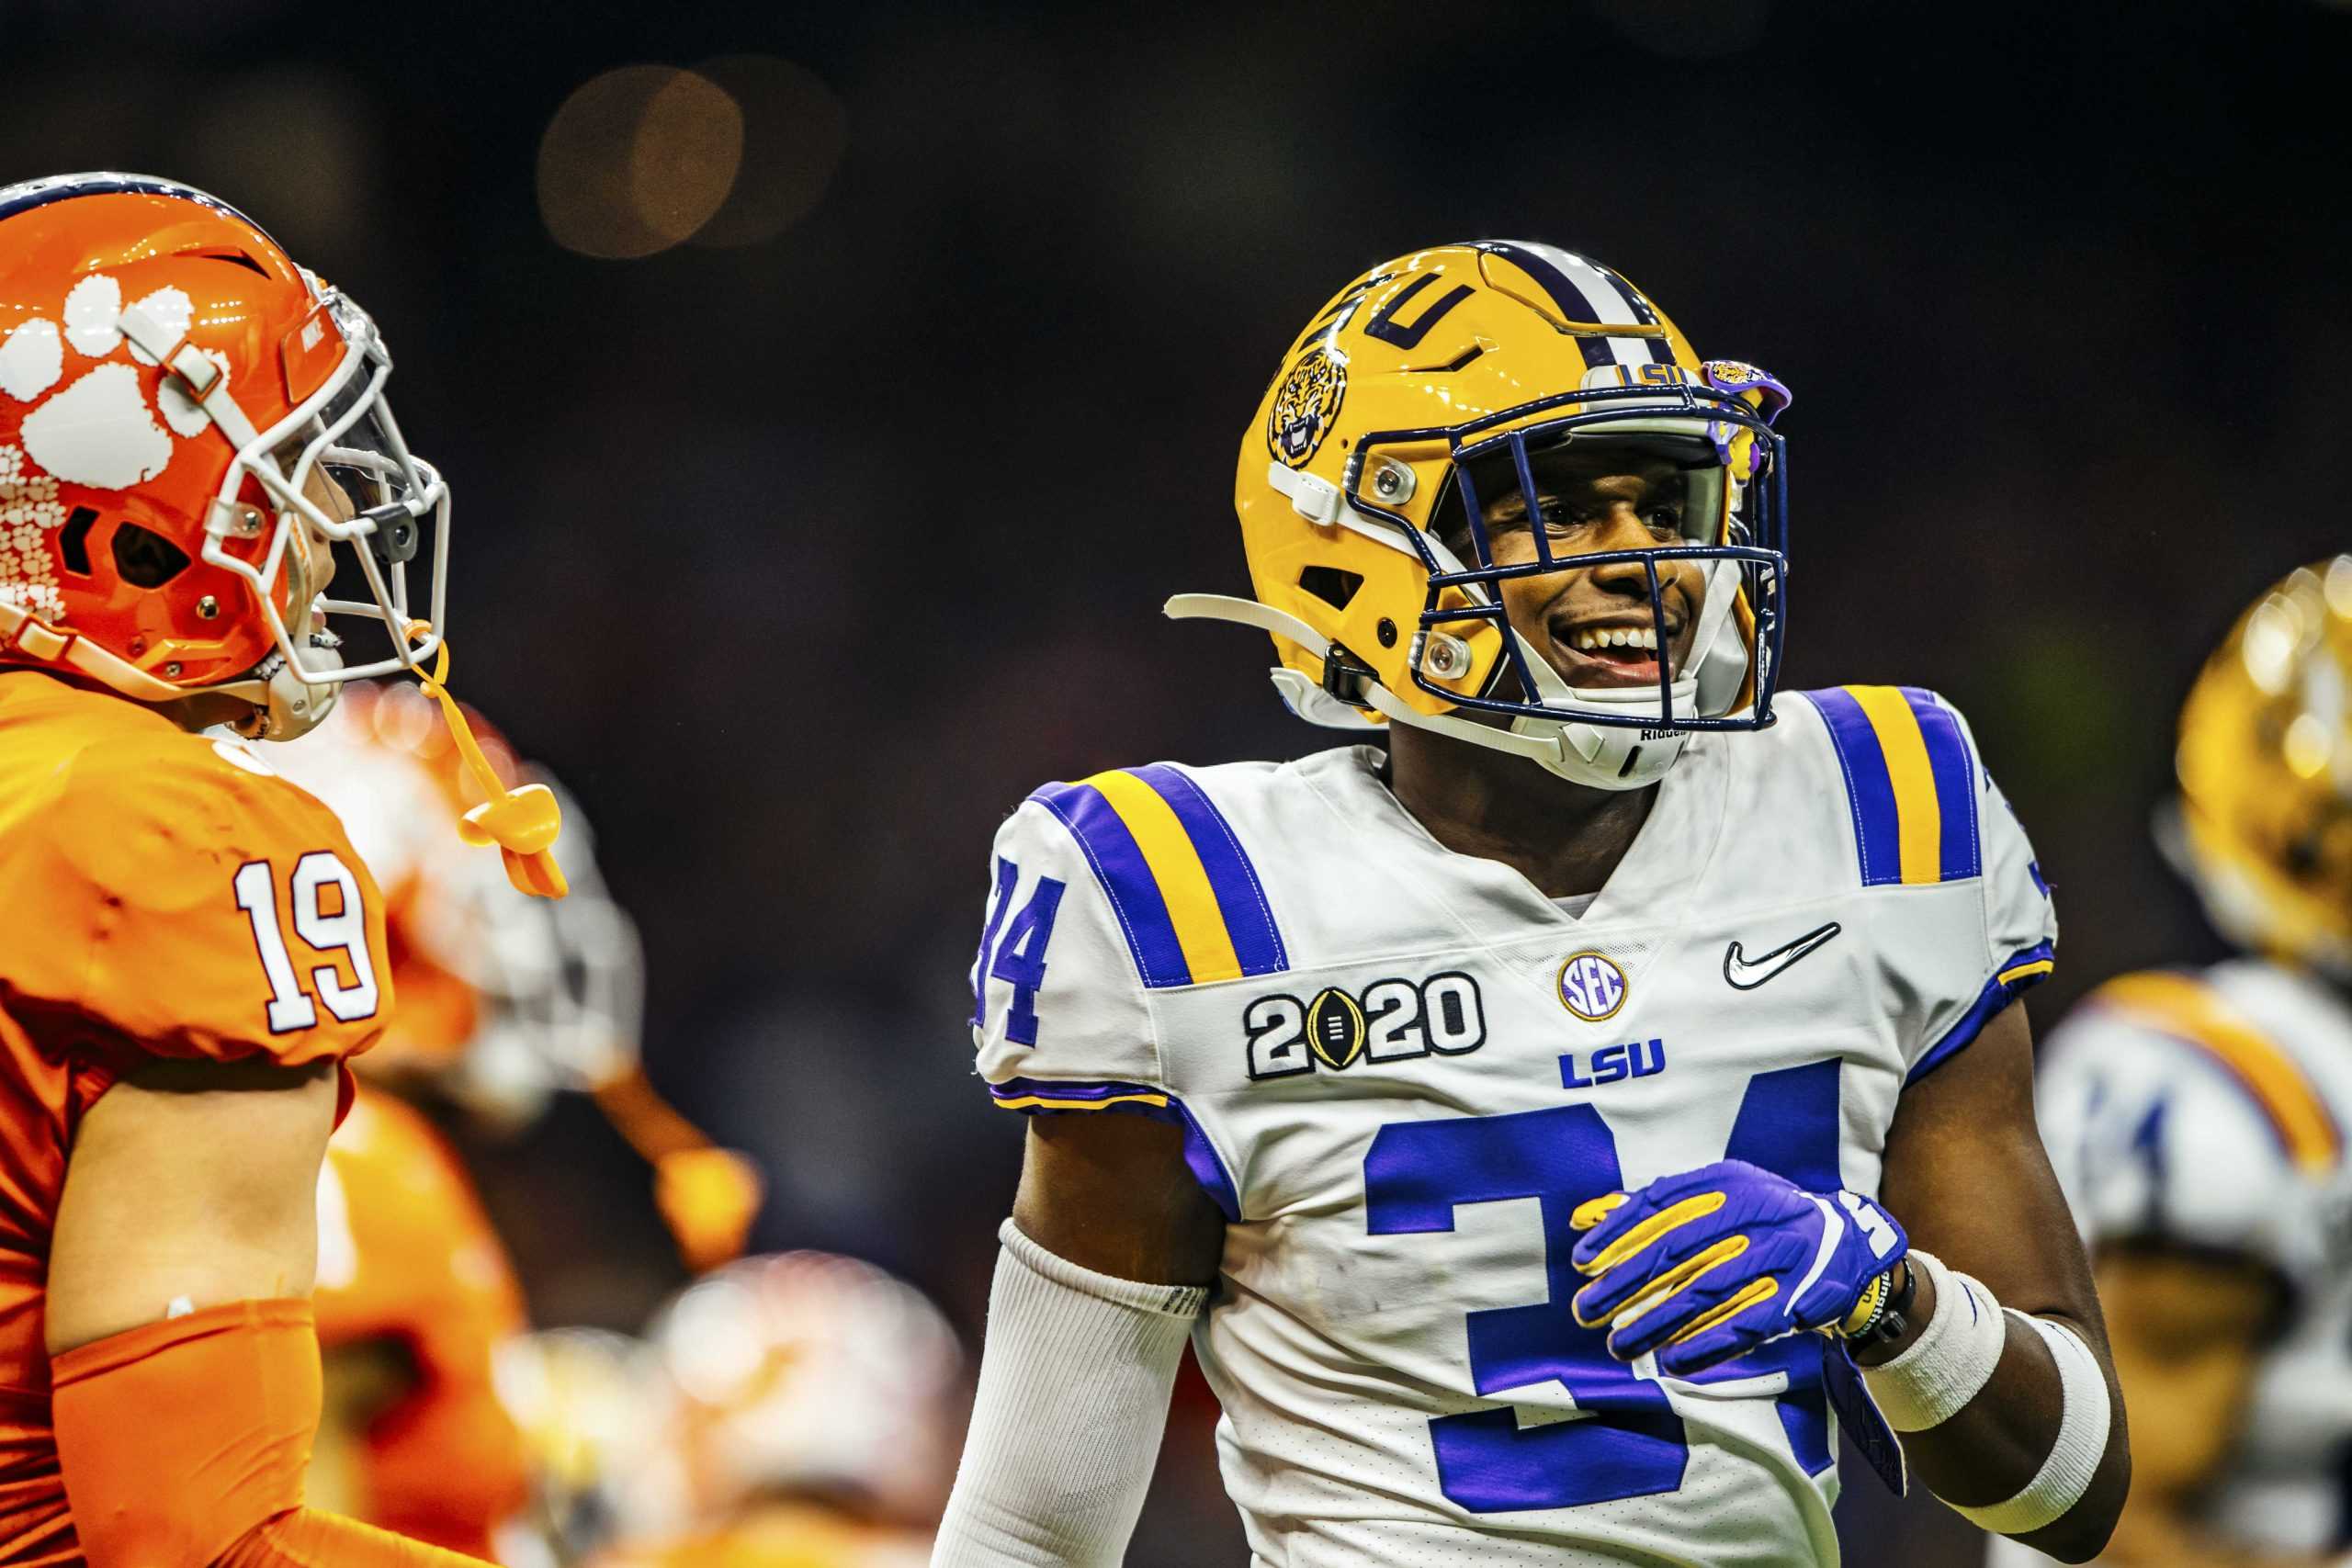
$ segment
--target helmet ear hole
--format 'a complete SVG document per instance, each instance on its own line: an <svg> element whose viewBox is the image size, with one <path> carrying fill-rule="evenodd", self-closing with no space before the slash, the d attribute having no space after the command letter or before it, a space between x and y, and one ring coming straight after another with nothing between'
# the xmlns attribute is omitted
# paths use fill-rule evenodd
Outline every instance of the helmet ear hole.
<svg viewBox="0 0 2352 1568"><path fill-rule="evenodd" d="M60 531L60 551L64 570L76 575L89 576L92 570L88 550L88 536L98 516L94 509L84 506L74 509Z"/></svg>
<svg viewBox="0 0 2352 1568"><path fill-rule="evenodd" d="M150 590L164 585L190 565L190 558L169 540L134 523L119 523L112 535L111 549L119 577L134 586Z"/></svg>
<svg viewBox="0 0 2352 1568"><path fill-rule="evenodd" d="M1363 575L1327 566L1309 566L1299 573L1298 585L1305 592L1340 610L1345 610L1363 585Z"/></svg>

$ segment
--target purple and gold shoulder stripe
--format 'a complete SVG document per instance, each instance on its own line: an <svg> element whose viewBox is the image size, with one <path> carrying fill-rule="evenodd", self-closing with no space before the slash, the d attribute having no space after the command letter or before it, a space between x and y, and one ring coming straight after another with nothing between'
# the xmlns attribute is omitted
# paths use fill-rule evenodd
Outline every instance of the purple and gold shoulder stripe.
<svg viewBox="0 0 2352 1568"><path fill-rule="evenodd" d="M1182 1132L1184 1159L1197 1182L1230 1222L1241 1218L1238 1193L1231 1174L1200 1123L1177 1096L1148 1085L1108 1080L1060 1080L1012 1077L987 1086L996 1107L1036 1116L1076 1112L1120 1112L1141 1115L1178 1126Z"/></svg>
<svg viewBox="0 0 2352 1568"><path fill-rule="evenodd" d="M1075 838L1111 904L1143 984L1151 989L1196 985L1285 971L1290 961L1262 884L1229 822L1194 781L1172 764L1158 763L1044 787L1029 797L1057 817Z"/></svg>
<svg viewBox="0 0 2352 1568"><path fill-rule="evenodd" d="M2151 972L2120 976L2092 994L2088 1005L2193 1048L2215 1066L2261 1115L2280 1149L2301 1172L2315 1179L2330 1176L2344 1157L2345 1134L2323 1094L2295 1057L2199 977L2180 973Z"/></svg>
<svg viewBox="0 0 2352 1568"><path fill-rule="evenodd" d="M2007 956L1984 983L1973 1002L1951 1028L1916 1060L1906 1077L1906 1082L1916 1082L1975 1040L1988 1022L2024 992L2048 977L2054 970L2053 942L2046 940Z"/></svg>
<svg viewBox="0 0 2352 1568"><path fill-rule="evenodd" d="M1804 693L1824 718L1844 775L1863 886L1934 884L1976 877L1982 871L1975 768L1957 716L1928 691L1910 687L1847 686Z"/></svg>
<svg viewBox="0 0 2352 1568"><path fill-rule="evenodd" d="M1142 1085L1108 1081L1062 1081L1016 1077L989 1086L989 1092L998 1108L1031 1111L1082 1111L1122 1109L1147 1113L1168 1110L1170 1097L1164 1091Z"/></svg>

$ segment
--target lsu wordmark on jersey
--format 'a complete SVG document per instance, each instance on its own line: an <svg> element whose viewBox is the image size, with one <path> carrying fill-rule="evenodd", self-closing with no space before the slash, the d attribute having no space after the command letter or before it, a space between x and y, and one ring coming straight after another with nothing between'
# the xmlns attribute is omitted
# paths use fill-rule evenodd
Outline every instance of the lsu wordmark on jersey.
<svg viewBox="0 0 2352 1568"><path fill-rule="evenodd" d="M1692 736L1626 859L1589 906L1573 914L1502 863L1442 849L1383 786L1380 750L1344 747L1286 764L1150 765L1039 789L1001 829L975 987L978 1066L999 1106L1034 1113L1146 1113L1183 1127L1191 1168L1228 1220L1220 1285L1193 1344L1222 1404L1220 1461L1261 1563L1293 1568L1444 1562L1783 1563L1834 1561L1834 1425L1825 1400L1821 1338L1794 1335L1690 1382L1618 1363L1572 1316L1571 1213L1582 1201L1732 1156L1816 1190L1877 1190L1884 1137L1903 1087L1962 1050L2007 1000L2050 972L2055 918L2029 846L1954 710L1926 691L1877 687L1801 694L1760 733Z"/></svg>

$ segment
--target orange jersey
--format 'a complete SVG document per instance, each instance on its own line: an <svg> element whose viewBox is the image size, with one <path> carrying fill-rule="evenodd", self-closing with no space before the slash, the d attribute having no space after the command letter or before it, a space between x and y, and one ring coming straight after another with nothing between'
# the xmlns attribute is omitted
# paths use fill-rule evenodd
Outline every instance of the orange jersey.
<svg viewBox="0 0 2352 1568"><path fill-rule="evenodd" d="M146 1059L266 1059L291 1066L346 1058L373 1043L393 1003L380 897L334 815L240 744L187 733L153 710L40 672L0 671L0 1565L79 1562L51 1428L42 1303L49 1249L69 1150L81 1116L118 1077Z"/></svg>
<svg viewBox="0 0 2352 1568"><path fill-rule="evenodd" d="M415 1371L415 1386L375 1418L362 1437L361 1518L388 1529L475 1556L490 1556L492 1529L526 1503L528 1478L521 1437L491 1384L495 1345L526 1326L522 1297L508 1259L454 1153L422 1114L389 1092L363 1089L330 1145L320 1190L320 1250L315 1301L319 1336L334 1381L337 1348L369 1340L395 1340Z"/></svg>
<svg viewBox="0 0 2352 1568"><path fill-rule="evenodd" d="M925 1568L931 1558L930 1536L860 1523L819 1506L781 1503L763 1507L727 1526L649 1545L618 1547L594 1559L591 1568Z"/></svg>

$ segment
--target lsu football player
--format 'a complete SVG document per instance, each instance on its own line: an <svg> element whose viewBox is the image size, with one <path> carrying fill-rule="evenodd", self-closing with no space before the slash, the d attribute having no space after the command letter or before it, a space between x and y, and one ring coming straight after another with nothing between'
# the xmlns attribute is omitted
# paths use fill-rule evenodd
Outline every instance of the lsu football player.
<svg viewBox="0 0 2352 1568"><path fill-rule="evenodd" d="M962 1349L943 1314L914 1286L863 1260L813 1250L741 1258L695 1281L666 1303L649 1324L635 1407L636 1450L608 1483L625 1539L594 1561L594 1568L922 1568L953 1475L956 1422L967 1387Z"/></svg>
<svg viewBox="0 0 2352 1568"><path fill-rule="evenodd" d="M2030 849L1951 705L1913 687L1778 692L1788 584L1780 383L1748 364L1701 358L1653 302L1614 270L1544 243L1438 246L1374 268L1334 297L1290 348L1241 444L1236 498L1255 598L1182 595L1169 610L1271 632L1280 693L1308 721L1388 737L1281 764L1130 767L1039 789L1000 831L974 984L978 1066L997 1106L1032 1115L1015 1213L1003 1228L977 1405L934 1562L948 1568L1115 1563L1136 1518L1187 1337L1221 1402L1220 1463L1260 1565L1831 1563L1837 1418L1892 1481L1908 1466L1968 1519L2079 1561L2106 1540L2129 1479L2123 1426L2088 1270L2035 1131L2025 989L2051 971L2055 919Z"/></svg>
<svg viewBox="0 0 2352 1568"><path fill-rule="evenodd" d="M350 1095L346 1060L374 1043L393 1006L382 897L334 817L241 741L200 733L220 723L251 739L290 739L322 717L345 678L408 671L442 689L448 487L405 443L383 395L391 363L371 320L224 203L168 180L99 173L0 188L0 1062L6 1068L0 1328L0 1562L123 1568L315 1564L456 1564L468 1560L304 1505L303 1472L322 1396L311 1304L320 1158ZM498 788L467 827L535 891L558 894L553 796ZM379 657L346 662L342 631L376 637Z"/></svg>
<svg viewBox="0 0 2352 1568"><path fill-rule="evenodd" d="M2352 1436L2352 1177L2343 1131L2352 1121L2352 555L2298 570L2252 605L2201 670L2180 718L2177 801L2164 829L2219 929L2248 955L2207 968L2129 974L2094 991L2047 1041L2040 1096L2043 1134L2093 1257L2122 1386L2140 1417L2132 1495L2104 1562L2179 1568L2340 1563L2352 1547L2352 1502L2344 1464ZM2002 1562L2033 1560L2005 1546Z"/></svg>

